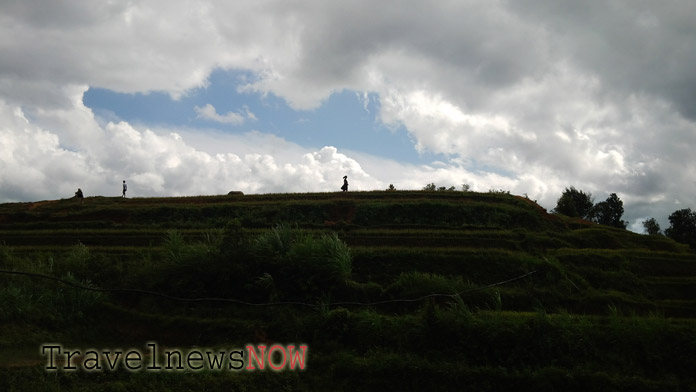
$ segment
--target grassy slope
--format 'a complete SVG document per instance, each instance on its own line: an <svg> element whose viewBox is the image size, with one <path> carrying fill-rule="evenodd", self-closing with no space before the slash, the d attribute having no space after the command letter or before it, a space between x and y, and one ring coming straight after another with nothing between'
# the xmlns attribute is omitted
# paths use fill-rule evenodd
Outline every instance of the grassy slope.
<svg viewBox="0 0 696 392"><path fill-rule="evenodd" d="M260 301L291 299L315 304L330 301L372 302L417 297L433 293L462 293L459 298L438 297L420 301L372 306L347 305L312 308L291 306L262 308L216 303L179 303L147 296L106 294L96 299L46 282L31 281L23 277L0 276L9 288L2 292L4 302L0 348L5 347L5 363L16 363L18 350L48 341L70 342L75 347L143 346L150 339L172 346L240 347L249 342L302 342L310 345L309 369L304 373L197 374L196 383L245 387L253 384L266 389L316 387L343 389L393 387L402 388L497 390L528 384L536 390L570 389L661 390L693 387L696 352L695 323L696 256L685 247L663 237L651 237L553 216L527 199L508 195L453 192L353 192L349 193L287 194L169 198L88 198L83 202L64 200L0 205L1 267L48 272L61 277L70 272L78 281L88 280L100 287L138 287L184 297L212 296ZM205 247L206 241L230 227L229 222L239 222L246 238L255 238L277 222L288 222L315 234L332 230L349 245L353 256L352 274L346 285L324 286L298 271L271 264L263 271L253 254L233 251L241 244L222 241L222 253ZM42 370L26 366L0 369L0 387L66 384L76 390L93 387L99 380L134 389L144 381L166 388L186 388L192 381L181 375L110 373L47 376ZM259 288L258 273L271 271L274 290ZM477 288L533 272L529 277L483 290ZM30 294L40 291L54 295L51 303ZM179 245L171 239L172 229L179 236Z"/></svg>

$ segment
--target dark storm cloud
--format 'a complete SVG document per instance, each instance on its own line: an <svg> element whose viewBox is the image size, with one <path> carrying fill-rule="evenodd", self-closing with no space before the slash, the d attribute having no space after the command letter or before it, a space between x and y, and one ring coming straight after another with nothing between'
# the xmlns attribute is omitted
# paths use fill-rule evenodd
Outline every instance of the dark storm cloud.
<svg viewBox="0 0 696 392"><path fill-rule="evenodd" d="M696 120L696 74L694 66L696 60L696 26L696 3L689 1L611 1L591 0L582 2L539 0L509 1L510 7L528 20L547 29L552 37L556 50L570 59L574 64L599 77L608 90L618 89L628 94L656 94L675 105L684 116Z"/></svg>

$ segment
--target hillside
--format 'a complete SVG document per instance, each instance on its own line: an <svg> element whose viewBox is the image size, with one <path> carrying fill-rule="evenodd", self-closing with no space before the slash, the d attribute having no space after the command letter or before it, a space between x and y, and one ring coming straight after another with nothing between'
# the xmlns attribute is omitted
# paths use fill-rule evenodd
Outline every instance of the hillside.
<svg viewBox="0 0 696 392"><path fill-rule="evenodd" d="M399 390L503 390L529 385L531 390L694 390L696 355L696 253L662 236L647 236L552 215L526 198L494 193L399 191L120 199L97 197L0 205L0 270L29 272L35 276L0 273L0 388L91 389L108 380L111 389L193 389L250 389L378 390L387 387ZM67 347L85 348L134 347L144 352L148 341L169 347L233 348L253 344L308 345L307 368L302 371L227 371L145 372L114 371L45 373L46 358L37 354L41 343L59 342ZM104 292L76 288L40 276L47 275Z"/></svg>

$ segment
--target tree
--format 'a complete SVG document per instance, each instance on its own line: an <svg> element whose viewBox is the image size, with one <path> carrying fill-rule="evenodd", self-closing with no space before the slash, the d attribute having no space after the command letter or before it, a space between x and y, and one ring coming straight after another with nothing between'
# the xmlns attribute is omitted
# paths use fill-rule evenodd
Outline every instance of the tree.
<svg viewBox="0 0 696 392"><path fill-rule="evenodd" d="M429 183L431 184L427 184L424 188L421 189L424 191L454 191L457 189L453 186L447 188L443 186L438 187L433 183Z"/></svg>
<svg viewBox="0 0 696 392"><path fill-rule="evenodd" d="M665 235L673 239L678 242L686 244L696 249L696 212L692 212L690 208L674 211L669 217L670 227L665 230Z"/></svg>
<svg viewBox="0 0 696 392"><path fill-rule="evenodd" d="M621 218L624 212L623 203L614 192L613 193L604 201L596 204L591 210L589 215L592 221L599 224L611 226L624 229L626 228L628 222L621 220Z"/></svg>
<svg viewBox="0 0 696 392"><path fill-rule="evenodd" d="M462 190L463 192L467 192L470 191L470 185L465 183L463 184L462 185Z"/></svg>
<svg viewBox="0 0 696 392"><path fill-rule="evenodd" d="M570 188L566 188L557 202L554 212L562 214L571 217L588 218L593 206L593 200L591 194L578 190L571 186Z"/></svg>
<svg viewBox="0 0 696 392"><path fill-rule="evenodd" d="M659 235L661 234L661 230L659 224L656 220L657 219L651 217L651 218L647 219L642 222L642 224L646 231L648 235Z"/></svg>
<svg viewBox="0 0 696 392"><path fill-rule="evenodd" d="M393 184L389 184L389 187L385 190L388 191L396 191L396 189Z"/></svg>

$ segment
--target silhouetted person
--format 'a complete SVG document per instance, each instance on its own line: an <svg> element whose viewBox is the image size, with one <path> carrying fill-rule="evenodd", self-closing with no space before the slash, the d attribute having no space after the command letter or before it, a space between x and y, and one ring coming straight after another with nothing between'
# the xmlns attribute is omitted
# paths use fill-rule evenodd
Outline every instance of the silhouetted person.
<svg viewBox="0 0 696 392"><path fill-rule="evenodd" d="M341 188L343 192L347 192L348 188L348 185L347 176L344 176L343 179L344 180L343 184Z"/></svg>
<svg viewBox="0 0 696 392"><path fill-rule="evenodd" d="M126 197L127 185L125 180L123 180L123 190L122 197L124 198Z"/></svg>
<svg viewBox="0 0 696 392"><path fill-rule="evenodd" d="M75 193L75 197L80 200L81 204L83 202L84 198L82 190L79 187L78 189Z"/></svg>

